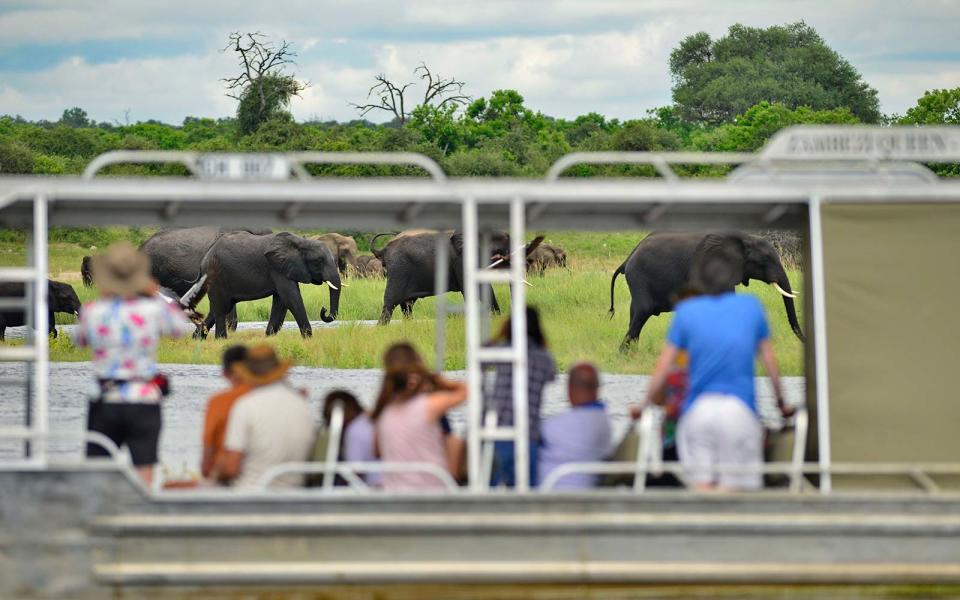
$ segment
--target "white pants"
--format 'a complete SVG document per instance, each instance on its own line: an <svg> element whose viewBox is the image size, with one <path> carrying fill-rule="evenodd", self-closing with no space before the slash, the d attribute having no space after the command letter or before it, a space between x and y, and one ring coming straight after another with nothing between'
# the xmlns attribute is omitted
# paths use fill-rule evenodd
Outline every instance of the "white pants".
<svg viewBox="0 0 960 600"><path fill-rule="evenodd" d="M679 457L691 484L710 484L728 489L753 490L762 488L763 478L759 470L752 472L717 472L715 465L734 466L739 468L760 467L763 462L763 429L760 421L743 400L731 395L706 393L697 397L678 422L677 439Z"/></svg>

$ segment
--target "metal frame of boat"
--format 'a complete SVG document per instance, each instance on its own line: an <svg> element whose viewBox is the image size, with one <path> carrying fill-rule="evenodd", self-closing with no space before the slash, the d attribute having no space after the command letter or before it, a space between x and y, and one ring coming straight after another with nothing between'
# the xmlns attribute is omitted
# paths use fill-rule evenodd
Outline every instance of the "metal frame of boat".
<svg viewBox="0 0 960 600"><path fill-rule="evenodd" d="M634 583L679 582L960 583L960 497L942 484L960 475L960 461L832 461L823 216L825 206L960 206L960 182L937 180L912 162L960 162L960 128L797 127L781 131L761 154L603 153L564 156L543 180L449 180L429 158L406 154L306 153L290 155L222 156L181 153L110 153L92 162L83 177L0 177L0 224L28 228L29 267L0 269L0 281L26 281L33 333L25 346L0 346L0 361L32 361L26 425L0 428L0 440L23 440L23 458L0 461L0 510L5 516L0 545L17 559L0 574L0 591L25 590L40 597L64 591L97 596L111 589L144 586L229 586L361 583ZM361 485L289 491L158 493L145 490L118 459L62 463L49 458L48 357L46 290L48 226L224 224L303 228L461 227L464 234L469 485L443 494L365 493ZM642 474L660 470L683 474L677 465L657 461L653 418L639 423L641 445L636 462L570 465L553 479L572 472L635 474L635 487L574 494L529 490L525 469L517 468L517 491L488 490L484 456L494 440L514 440L519 465L526 464L526 377L524 261L513 260L508 270L492 270L480 263L490 231L508 225L514 252L522 252L527 229L725 228L801 230L806 233L805 306L811 437L806 443L806 412L801 413L791 460L766 465L763 471L791 474L789 491L712 496L644 490ZM515 425L500 428L483 416L479 390L483 363L510 362L514 369ZM482 346L487 316L480 287L486 283L509 283L515 343L506 349ZM433 178L347 180L311 177L305 164L367 163L417 165ZM559 179L567 168L584 163L652 164L660 179ZM197 177L95 178L100 169L128 162L178 162ZM847 475L894 476L915 489L834 491L834 478ZM329 462L282 467L283 472L334 471L354 482L363 470L418 468ZM727 180L679 178L675 166L748 163ZM445 289L446 250L438 245L437 289ZM51 516L66 499L77 510ZM38 531L53 534L52 546L37 542ZM257 546L267 533L277 540L273 546ZM438 326L438 354L443 354L443 326ZM475 536L475 543L457 546L464 534ZM859 176L823 176L823 169ZM636 546L657 543L662 553ZM440 301L439 319L448 311Z"/></svg>

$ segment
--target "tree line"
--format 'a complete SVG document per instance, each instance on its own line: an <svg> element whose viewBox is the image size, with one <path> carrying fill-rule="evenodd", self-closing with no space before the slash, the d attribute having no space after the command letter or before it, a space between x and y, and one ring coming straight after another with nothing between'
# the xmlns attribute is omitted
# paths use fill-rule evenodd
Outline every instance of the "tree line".
<svg viewBox="0 0 960 600"><path fill-rule="evenodd" d="M466 82L434 72L424 62L412 70L412 81L395 81L378 74L366 98L354 103L359 118L348 122L295 121L289 111L290 101L310 85L293 74L295 52L286 40L276 45L259 32L232 34L224 50L238 56L238 74L223 78L227 94L238 101L237 114L230 118L187 117L179 126L151 120L130 124L92 122L80 107L68 108L58 121L29 121L17 116L0 116L0 173L78 174L93 156L111 150L190 150L202 152L249 151L408 151L422 153L436 160L450 176L542 176L555 160L572 151L654 151L659 150L756 151L780 128L797 124L917 124L960 123L960 88L927 91L904 115L881 115L876 90L868 85L853 66L824 42L814 29L803 22L766 28L735 26L717 40L702 32L687 37L670 53L673 105L640 111L640 118L621 120L590 112L572 119L554 118L528 106L519 90L501 89L485 97L470 97ZM416 168L360 166L310 166L315 174L364 175L423 175ZM648 166L581 166L570 170L568 176L619 175L653 175ZM126 174L183 172L179 166L122 166L113 171ZM379 125L365 119L372 112L387 114L392 120ZM941 175L960 175L957 164L935 167ZM693 175L716 175L725 169L700 167Z"/></svg>

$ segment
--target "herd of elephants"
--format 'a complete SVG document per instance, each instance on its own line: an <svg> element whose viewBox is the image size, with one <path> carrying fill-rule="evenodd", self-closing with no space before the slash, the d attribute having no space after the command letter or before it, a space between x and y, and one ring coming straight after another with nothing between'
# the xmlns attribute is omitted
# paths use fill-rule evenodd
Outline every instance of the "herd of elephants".
<svg viewBox="0 0 960 600"><path fill-rule="evenodd" d="M199 337L213 329L218 338L237 328L236 303L271 297L272 303L266 335L278 333L288 310L292 313L303 336L310 336L312 332L299 284L328 285L329 309L321 308L320 319L326 323L337 319L343 275L386 278L380 324L389 322L397 305L409 317L415 300L434 295L437 243L449 244L449 292L463 292L463 237L456 231L413 230L392 234L376 234L370 241L371 255L360 255L354 238L336 233L308 237L268 230L197 227L160 230L139 247L151 258L153 273L164 295L192 310L205 294L209 299L209 314L205 317L196 316ZM754 280L772 284L782 296L789 325L798 338L803 339L794 304L795 295L774 244L762 237L741 232L704 233L656 232L644 238L612 275L610 315L614 313L614 289L618 276L624 274L631 294L629 327L621 343L621 350L628 349L650 317L672 310L678 293L688 282L696 262L714 253L723 253L740 266L728 288ZM566 252L537 238L525 246L527 271L542 275L545 269L567 266ZM80 303L71 285L51 281L48 296L52 334L53 312L79 313ZM510 239L505 233L493 233L490 240L491 262L501 268L510 263ZM0 340L7 326L23 325L23 311L0 312ZM0 284L0 296L24 296L23 284ZM92 284L90 257L84 257L80 272L86 285ZM378 239L385 236L392 238L378 250ZM491 289L491 310L500 311Z"/></svg>

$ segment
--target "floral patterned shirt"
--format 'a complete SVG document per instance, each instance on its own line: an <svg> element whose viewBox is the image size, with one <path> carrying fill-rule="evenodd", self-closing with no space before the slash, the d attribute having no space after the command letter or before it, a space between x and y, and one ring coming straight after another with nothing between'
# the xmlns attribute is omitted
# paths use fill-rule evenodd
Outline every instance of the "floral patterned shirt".
<svg viewBox="0 0 960 600"><path fill-rule="evenodd" d="M123 381L112 393L117 396L106 400L130 402L158 402L161 397L159 388L149 381L156 375L156 351L161 337L179 337L191 333L196 328L184 315L177 305L169 303L158 297L141 297L126 299L114 298L102 299L87 303L82 307L79 322L73 334L75 345L92 349L92 361L97 379Z"/></svg>

